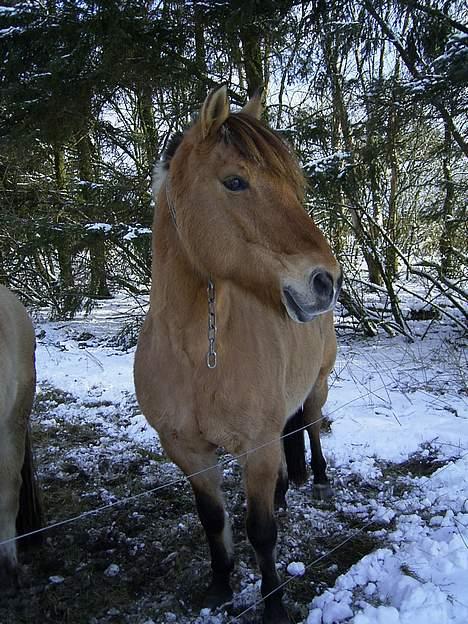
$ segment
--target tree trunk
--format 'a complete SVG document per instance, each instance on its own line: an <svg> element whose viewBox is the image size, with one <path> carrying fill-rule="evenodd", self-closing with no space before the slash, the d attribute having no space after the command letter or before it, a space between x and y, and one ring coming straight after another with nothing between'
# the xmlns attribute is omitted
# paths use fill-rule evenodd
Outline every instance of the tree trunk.
<svg viewBox="0 0 468 624"><path fill-rule="evenodd" d="M203 11L198 3L194 3L194 23L195 45L195 54L197 69L200 76L207 76L208 74L206 63L206 59L204 21ZM207 89L205 81L199 79L196 83L195 95L197 104L201 105L205 98Z"/></svg>
<svg viewBox="0 0 468 624"><path fill-rule="evenodd" d="M340 127L345 150L350 154L350 159L353 165L348 175L349 179L347 190L351 206L359 206L359 183L355 172L356 168L354 160L354 147L350 129L350 125L342 91L341 76L338 66L337 52L331 40L327 39L324 46L324 54L327 61L329 75L331 82L333 109L334 125L333 135L337 135ZM373 254L372 248L368 243L369 233L364 231L362 221L356 210L351 208L351 216L355 233L368 269L369 280L373 283L382 284L380 266ZM334 236L341 239L342 235L338 230ZM339 147L336 141L333 150ZM339 221L335 227L339 227Z"/></svg>
<svg viewBox="0 0 468 624"><path fill-rule="evenodd" d="M390 184L388 206L388 214L386 228L387 233L390 239L396 244L398 235L397 228L397 198L399 179L399 172L398 159L396 145L396 139L398 132L398 123L397 112L392 102L390 105L387 137L388 153L388 158L390 169ZM398 260L394 245L390 244L385 244L385 265L388 278L392 281L396 278L398 271ZM398 61L397 63L396 75L398 73Z"/></svg>
<svg viewBox="0 0 468 624"><path fill-rule="evenodd" d="M263 72L262 52L259 33L254 29L249 29L244 26L240 30L240 36L243 54L243 61L247 85L248 96L251 97L260 86L265 85L265 78Z"/></svg>
<svg viewBox="0 0 468 624"><path fill-rule="evenodd" d="M107 281L105 240L103 231L95 231L88 239L88 244L90 263L89 298L108 298L111 296ZM82 183L81 190L85 213L90 220L94 221L97 216L97 210L94 202L93 193L91 186L94 181L94 173L92 163L92 148L93 148L88 129L77 139L78 165L80 177Z"/></svg>
<svg viewBox="0 0 468 624"><path fill-rule="evenodd" d="M140 124L143 134L143 144L146 162L145 164L149 175L155 162L158 157L158 138L154 118L154 111L152 97L152 89L150 85L146 84L141 87L138 93L138 108Z"/></svg>
<svg viewBox="0 0 468 624"><path fill-rule="evenodd" d="M77 295L75 281L73 271L73 253L72 251L73 243L71 235L65 231L61 231L56 243L60 277L59 310L57 310L60 317L71 318L73 317L79 305L79 296ZM66 176L65 153L62 145L54 145L54 168L59 208L60 212L61 199L60 195L64 190L66 186Z"/></svg>
<svg viewBox="0 0 468 624"><path fill-rule="evenodd" d="M442 165L443 169L444 179L445 195L443 209L443 227L439 243L439 247L441 256L441 272L444 277L454 277L456 273L455 258L453 246L453 241L455 236L457 224L454 218L454 183L452 177L450 160L452 139L450 130L447 124L445 124L443 161Z"/></svg>

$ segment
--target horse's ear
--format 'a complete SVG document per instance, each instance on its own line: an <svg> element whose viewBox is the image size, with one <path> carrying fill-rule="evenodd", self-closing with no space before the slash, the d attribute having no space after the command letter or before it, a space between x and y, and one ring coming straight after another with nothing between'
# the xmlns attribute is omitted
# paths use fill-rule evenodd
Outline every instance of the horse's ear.
<svg viewBox="0 0 468 624"><path fill-rule="evenodd" d="M249 115L257 119L261 118L263 111L263 99L264 87L262 86L257 89L253 95L245 105L242 109L241 112Z"/></svg>
<svg viewBox="0 0 468 624"><path fill-rule="evenodd" d="M227 86L225 85L219 88L215 89L210 92L202 106L200 113L200 126L203 139L206 139L211 133L216 132L228 117L230 112L229 101L227 95Z"/></svg>

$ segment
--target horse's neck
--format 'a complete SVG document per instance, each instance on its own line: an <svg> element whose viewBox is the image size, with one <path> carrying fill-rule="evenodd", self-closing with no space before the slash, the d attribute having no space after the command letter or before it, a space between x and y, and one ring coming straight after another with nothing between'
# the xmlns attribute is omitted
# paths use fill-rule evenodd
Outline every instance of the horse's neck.
<svg viewBox="0 0 468 624"><path fill-rule="evenodd" d="M156 310L169 307L171 316L176 323L186 324L200 313L205 314L207 303L207 282L192 267L179 240L175 224L166 212L156 216L153 226L153 249L152 288L151 301Z"/></svg>

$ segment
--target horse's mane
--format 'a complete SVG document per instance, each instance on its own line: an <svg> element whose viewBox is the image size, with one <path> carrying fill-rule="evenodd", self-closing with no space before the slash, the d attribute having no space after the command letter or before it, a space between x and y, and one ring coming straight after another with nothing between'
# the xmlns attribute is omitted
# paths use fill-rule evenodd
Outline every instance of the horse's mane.
<svg viewBox="0 0 468 624"><path fill-rule="evenodd" d="M240 112L231 114L221 126L214 138L214 144L223 142L227 145L232 145L244 159L270 171L276 176L287 178L292 184L296 194L301 201L303 197L305 181L296 157L279 133L269 128L260 121L249 115ZM171 161L184 138L186 131L175 133L168 142L162 156L161 162L156 165L153 186L158 188L168 169Z"/></svg>
<svg viewBox="0 0 468 624"><path fill-rule="evenodd" d="M154 166L152 180L153 197L157 197L160 188L168 171L170 162L176 152L184 137L185 132L178 131L171 136L162 154L161 158Z"/></svg>
<svg viewBox="0 0 468 624"><path fill-rule="evenodd" d="M167 170L169 166L169 163L175 154L184 137L185 132L180 131L173 134L170 138L164 150L162 157L163 166Z"/></svg>

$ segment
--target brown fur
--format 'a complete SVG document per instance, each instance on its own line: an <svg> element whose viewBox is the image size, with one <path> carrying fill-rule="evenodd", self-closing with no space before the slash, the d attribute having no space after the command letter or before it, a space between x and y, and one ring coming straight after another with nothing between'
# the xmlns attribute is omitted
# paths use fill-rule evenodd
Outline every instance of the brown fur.
<svg viewBox="0 0 468 624"><path fill-rule="evenodd" d="M335 285L339 282L340 270L327 242L301 206L304 181L295 157L279 136L246 112L231 114L224 102L225 93L215 92L206 101L198 121L184 136L168 164L169 186L163 180L153 226L153 276L150 308L139 338L135 362L135 385L139 404L148 421L158 432L167 454L188 475L216 464L216 448L223 447L236 456L266 443L270 444L242 458L248 506L247 527L263 576L263 595L278 586L273 553L276 531L273 516L273 498L282 455L280 438L287 419L302 405L308 396L320 396L320 408L326 397L322 389L335 360L336 344L331 310L318 315L309 323L296 323L288 316L282 287L289 283L308 298L310 270L319 267L332 276ZM207 367L207 283L210 276L216 286L217 342L218 366L211 370ZM232 559L228 525L221 523L222 529L206 529L213 556L214 586L218 587L217 565ZM223 508L219 472L212 470L191 479L195 493L203 491L220 515ZM265 622L280 623L288 621L278 594L266 601ZM221 182L230 176L241 176L249 182L249 189L239 192L228 191ZM171 217L168 200L176 212L176 225ZM224 563L224 590L229 566ZM270 535L267 547L261 535Z"/></svg>
<svg viewBox="0 0 468 624"><path fill-rule="evenodd" d="M32 323L25 309L16 297L7 289L0 285L0 542L16 536L16 522L23 533L39 527L41 522L41 513L32 460L29 430L29 419L35 391L35 337ZM16 541L0 546L0 585L10 585L16 581L17 555Z"/></svg>

